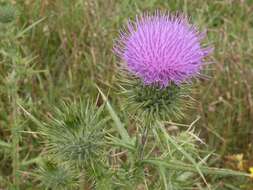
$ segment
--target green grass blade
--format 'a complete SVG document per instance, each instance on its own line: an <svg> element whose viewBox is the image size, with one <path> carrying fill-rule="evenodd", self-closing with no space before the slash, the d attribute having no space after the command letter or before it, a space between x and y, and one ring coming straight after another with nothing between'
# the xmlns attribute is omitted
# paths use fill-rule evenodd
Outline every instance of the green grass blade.
<svg viewBox="0 0 253 190"><path fill-rule="evenodd" d="M10 144L5 142L1 140L0 141L0 147L7 148L11 148L11 145Z"/></svg>
<svg viewBox="0 0 253 190"><path fill-rule="evenodd" d="M107 98L102 91L98 86L96 86L98 90L106 104L106 106L112 118L115 123L115 125L119 133L123 140L129 144L131 144L131 140L129 135L127 131L124 127L124 126L120 120L116 113L109 102Z"/></svg>
<svg viewBox="0 0 253 190"><path fill-rule="evenodd" d="M42 123L37 119L30 113L21 105L18 103L18 105L29 118L39 127L43 128L44 127L43 123Z"/></svg>
<svg viewBox="0 0 253 190"><path fill-rule="evenodd" d="M16 38L18 38L22 36L27 32L40 23L46 19L46 17L45 17L43 18L42 18L32 24L17 34Z"/></svg>

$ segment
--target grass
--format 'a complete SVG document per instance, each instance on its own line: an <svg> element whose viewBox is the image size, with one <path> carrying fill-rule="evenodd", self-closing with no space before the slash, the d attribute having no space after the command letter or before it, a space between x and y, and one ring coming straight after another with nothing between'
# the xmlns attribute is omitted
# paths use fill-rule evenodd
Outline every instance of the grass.
<svg viewBox="0 0 253 190"><path fill-rule="evenodd" d="M24 113L17 104L21 105L39 120L44 121L51 113L54 106L59 106L62 100L72 100L76 98L98 97L99 93L96 85L100 87L102 92L109 95L109 99L113 106L121 103L120 98L115 92L117 69L117 61L112 52L112 47L119 30L127 20L144 11L154 11L158 9L185 12L191 17L193 23L198 24L201 29L207 29L208 40L214 47L214 52L210 59L215 63L207 66L206 74L211 78L207 80L201 79L194 84L195 88L193 96L196 101L195 106L187 112L187 118L175 121L179 123L189 123L199 116L200 120L195 125L201 136L211 149L215 150L219 157L217 165L229 167L246 171L253 166L253 134L252 130L253 116L253 68L252 64L253 56L253 2L249 0L212 0L172 0L168 1L160 0L90 0L86 1L80 0L57 0L19 1L11 0L18 9L18 20L12 24L20 31L27 31L23 33L11 33L19 37L13 41L1 39L1 51L15 50L17 57L12 56L7 59L0 58L0 188L12 187L14 190L18 186L22 189L31 189L38 182L31 177L37 161L44 149L38 128ZM247 185L239 181L226 189L253 189L252 181L248 180ZM237 159L230 159L235 154L243 154L243 167L237 168ZM116 107L115 108L121 118L128 123L127 115ZM100 97L97 104L102 104L104 100ZM13 51L8 51L8 55L13 55ZM18 69L17 75L12 73ZM30 161L35 159L35 163Z"/></svg>

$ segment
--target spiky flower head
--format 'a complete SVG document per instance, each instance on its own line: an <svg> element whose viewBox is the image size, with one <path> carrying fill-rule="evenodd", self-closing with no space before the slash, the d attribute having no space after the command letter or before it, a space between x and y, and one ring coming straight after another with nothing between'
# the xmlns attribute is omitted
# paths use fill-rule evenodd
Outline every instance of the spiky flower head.
<svg viewBox="0 0 253 190"><path fill-rule="evenodd" d="M40 182L40 186L44 187L46 189L63 190L68 189L70 190L77 189L78 185L78 172L76 172L73 168L66 165L59 165L51 161L47 160L43 160L40 164L37 172L37 176Z"/></svg>
<svg viewBox="0 0 253 190"><path fill-rule="evenodd" d="M103 158L105 145L106 141L105 139L106 129L105 129L108 118L102 115L103 111L103 106L97 108L95 104L90 101L76 101L69 103L63 103L61 107L56 110L54 116L46 126L42 128L43 133L45 134L48 153L48 155L52 155L52 158L59 160L62 162L70 163L79 167L83 168L90 167L91 163L96 162L96 163L101 162Z"/></svg>
<svg viewBox="0 0 253 190"><path fill-rule="evenodd" d="M204 62L203 59L207 56L211 49L208 47L204 48L201 46L201 42L205 35L204 33L200 33L195 26L190 24L186 16L178 14L177 15L165 14L158 11L153 15L145 14L139 17L138 16L134 22L129 21L125 30L120 33L120 36L114 48L115 53L126 63L126 69L131 73L139 78L147 85L157 85L163 88L168 86L173 83L177 85L188 81L194 77L199 76L202 67Z"/></svg>
<svg viewBox="0 0 253 190"><path fill-rule="evenodd" d="M181 119L184 115L184 110L192 105L191 98L189 95L190 89L190 85L182 85L178 86L174 84L172 84L164 88L154 85L148 86L142 83L142 81L132 77L128 75L129 76L124 76L120 83L120 94L124 97L122 101L123 109L128 111L131 114L135 116L138 120L148 122L148 123L156 121L164 121L172 119Z"/></svg>

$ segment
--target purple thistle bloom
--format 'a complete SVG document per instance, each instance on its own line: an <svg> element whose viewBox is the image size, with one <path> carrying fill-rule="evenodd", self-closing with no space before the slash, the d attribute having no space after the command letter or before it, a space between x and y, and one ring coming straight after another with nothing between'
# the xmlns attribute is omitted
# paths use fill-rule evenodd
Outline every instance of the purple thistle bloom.
<svg viewBox="0 0 253 190"><path fill-rule="evenodd" d="M146 85L157 84L161 87L167 87L170 83L179 84L183 82L188 82L192 78L200 75L200 71L204 63L203 58L207 56L211 50L211 48L201 48L201 40L205 37L205 33L200 33L193 25L189 24L187 17L180 15L163 14L158 11L153 15L142 15L141 17L137 17L133 23L129 21L126 29L120 33L119 40L115 43L114 51L126 64L126 69L136 76L143 80Z"/></svg>

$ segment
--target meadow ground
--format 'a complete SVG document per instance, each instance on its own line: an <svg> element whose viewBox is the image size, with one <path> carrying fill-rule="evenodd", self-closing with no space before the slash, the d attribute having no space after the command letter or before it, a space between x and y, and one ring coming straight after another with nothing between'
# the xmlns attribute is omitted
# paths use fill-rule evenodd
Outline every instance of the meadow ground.
<svg viewBox="0 0 253 190"><path fill-rule="evenodd" d="M42 121L49 115L54 107L59 105L62 100L72 100L80 97L84 98L90 96L96 99L98 92L96 84L107 93L113 105L120 105L120 98L114 91L117 72L116 65L118 60L112 52L113 42L117 38L119 30L127 20L144 11L166 10L171 12L182 11L191 17L191 21L196 24L203 30L207 30L207 41L215 48L210 60L215 63L207 66L205 72L210 78L194 81L194 92L191 96L196 100L193 107L187 111L186 118L174 121L178 123L184 123L189 124L197 118L200 118L195 124L196 129L209 148L219 155L215 165L248 172L250 167L253 167L253 31L253 0L125 0L27 0L19 1L11 0L18 10L18 18L14 25L21 30L29 26L34 25L29 31L23 34L21 39L15 41L22 58L19 68L19 78L13 81L13 67L2 63L6 61L1 58L0 67L0 189L9 189L16 176L21 182L20 189L31 189L39 182L30 179L36 166L36 160L43 152L44 148L41 142L41 136L37 132L37 127L24 113L19 105ZM252 180L234 181L230 185L224 186L224 189L253 189ZM1 43L1 54L3 54L8 45ZM18 130L14 131L12 127L18 125ZM122 118L126 117L123 112L119 112ZM7 31L2 30L1 34ZM16 168L17 172L13 172Z"/></svg>

